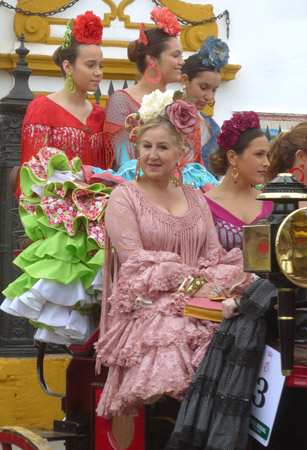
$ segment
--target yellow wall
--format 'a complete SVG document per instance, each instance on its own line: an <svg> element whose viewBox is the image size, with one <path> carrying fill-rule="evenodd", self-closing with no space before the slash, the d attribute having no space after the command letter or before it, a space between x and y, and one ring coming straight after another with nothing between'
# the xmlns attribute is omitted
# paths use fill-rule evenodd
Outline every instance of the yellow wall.
<svg viewBox="0 0 307 450"><path fill-rule="evenodd" d="M0 358L0 426L8 425L15 426L20 426L31 429L44 429L48 430L53 428L53 419L63 420L64 415L61 411L61 399L47 395L42 390L37 379L36 370L36 358ZM59 393L65 393L65 385L66 369L69 362L69 357L62 355L46 355L44 362L44 369L46 382L50 390Z"/></svg>

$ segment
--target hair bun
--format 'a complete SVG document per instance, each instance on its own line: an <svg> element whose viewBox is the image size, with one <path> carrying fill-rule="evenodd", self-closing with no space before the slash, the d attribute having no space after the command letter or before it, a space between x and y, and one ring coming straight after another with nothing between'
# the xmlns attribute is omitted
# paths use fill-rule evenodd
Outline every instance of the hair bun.
<svg viewBox="0 0 307 450"><path fill-rule="evenodd" d="M60 55L61 49L61 47L58 47L54 52L52 56L54 62L57 66L61 67L62 64Z"/></svg>
<svg viewBox="0 0 307 450"><path fill-rule="evenodd" d="M127 54L128 58L131 62L136 63L138 59L137 54L138 56L138 41L136 40L131 42L130 42L127 49Z"/></svg>

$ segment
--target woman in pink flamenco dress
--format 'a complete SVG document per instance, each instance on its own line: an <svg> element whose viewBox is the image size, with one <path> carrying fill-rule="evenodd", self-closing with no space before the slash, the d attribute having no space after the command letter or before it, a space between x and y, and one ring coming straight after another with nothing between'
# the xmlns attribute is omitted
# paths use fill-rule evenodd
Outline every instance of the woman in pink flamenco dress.
<svg viewBox="0 0 307 450"><path fill-rule="evenodd" d="M136 415L138 407L145 403L152 403L165 394L181 400L208 345L218 327L217 323L183 316L183 305L192 297L205 297L214 291L224 293L242 273L241 250L235 249L228 253L219 244L210 212L202 193L190 185L180 185L178 175L178 166L184 151L184 124L179 123L189 113L189 122L195 120L195 126L199 126L195 106L181 100L176 100L165 108L164 114L157 116L156 112L150 117L140 114L140 125L131 132L136 137L139 160L143 173L134 180L122 184L113 190L106 211L106 230L114 246L114 280L112 294L108 299L108 313L106 302L103 306L100 329L100 337L96 345L98 372L102 364L109 367L108 377L97 410L99 415L108 418L118 415ZM177 290L184 283L192 289ZM104 277L108 276L106 261ZM181 115L175 108L180 105ZM108 249L106 257L111 257Z"/></svg>

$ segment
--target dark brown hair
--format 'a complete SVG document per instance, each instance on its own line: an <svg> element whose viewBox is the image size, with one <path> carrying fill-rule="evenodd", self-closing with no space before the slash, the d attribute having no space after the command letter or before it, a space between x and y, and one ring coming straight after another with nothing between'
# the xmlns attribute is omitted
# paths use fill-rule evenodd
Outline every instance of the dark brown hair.
<svg viewBox="0 0 307 450"><path fill-rule="evenodd" d="M206 71L220 73L220 70L216 69L212 67L203 65L201 59L198 58L197 54L194 54L187 58L182 68L182 74L186 74L190 82L201 73Z"/></svg>
<svg viewBox="0 0 307 450"><path fill-rule="evenodd" d="M228 149L218 148L209 155L209 167L213 174L218 175L225 175L229 166L227 155ZM239 155L243 154L244 150L250 145L251 141L258 137L265 136L265 133L261 129L257 128L249 128L240 134L236 143L232 148L238 156Z"/></svg>
<svg viewBox="0 0 307 450"><path fill-rule="evenodd" d="M267 172L266 180L264 181L268 182L274 178L280 173L287 172L293 168L297 150L303 150L307 155L307 122L296 125L291 131L284 133L280 133L273 141L271 145L270 158L270 166Z"/></svg>
<svg viewBox="0 0 307 450"><path fill-rule="evenodd" d="M62 49L62 47L61 46L56 49L52 56L54 63L60 67L62 76L65 78L65 72L63 69L63 63L66 59L72 66L75 63L77 56L78 58L80 46L84 45L88 45L89 44L80 43L76 41L75 37L71 34L71 43L70 47L66 49Z"/></svg>
<svg viewBox="0 0 307 450"><path fill-rule="evenodd" d="M138 69L141 74L145 73L146 67L146 54L154 57L159 58L160 54L168 47L169 40L175 37L168 34L159 28L152 28L154 29L145 30L145 34L148 40L148 45L146 46L136 40L129 43L127 51L128 55L128 59L132 62L136 63Z"/></svg>

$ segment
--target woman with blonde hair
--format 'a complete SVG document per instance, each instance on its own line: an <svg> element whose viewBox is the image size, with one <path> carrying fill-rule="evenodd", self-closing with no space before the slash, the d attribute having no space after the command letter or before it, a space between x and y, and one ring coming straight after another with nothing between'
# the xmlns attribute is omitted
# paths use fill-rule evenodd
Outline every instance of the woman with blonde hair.
<svg viewBox="0 0 307 450"><path fill-rule="evenodd" d="M98 371L102 364L109 367L108 377L98 407L98 414L108 418L118 415L134 415L141 404L154 402L164 394L181 400L200 360L219 325L206 320L201 321L183 315L184 304L192 297L206 297L213 292L221 294L230 287L241 273L241 251L234 248L229 254L220 246L208 207L201 191L188 184L181 184L177 176L177 168L184 155L184 140L186 132L193 131L199 126L199 120L195 106L182 100L171 101L166 91L160 96L155 109L150 108L150 98L143 102L139 112L127 118L127 126L137 149L139 166L143 173L137 169L135 179L122 184L113 190L106 211L106 229L115 250L115 270L112 294L108 299L109 310L104 302L101 316L100 337L96 345ZM132 125L136 119L139 123L135 129ZM106 262L105 278L108 273Z"/></svg>

